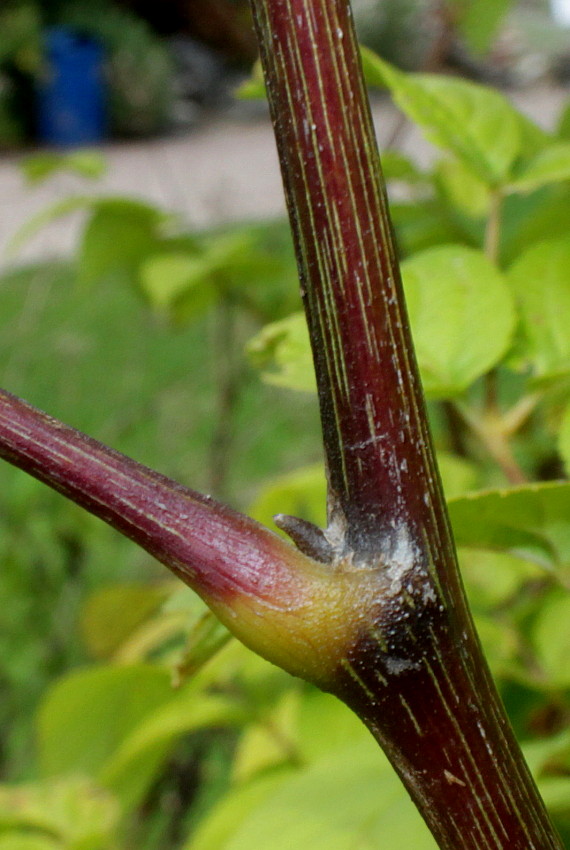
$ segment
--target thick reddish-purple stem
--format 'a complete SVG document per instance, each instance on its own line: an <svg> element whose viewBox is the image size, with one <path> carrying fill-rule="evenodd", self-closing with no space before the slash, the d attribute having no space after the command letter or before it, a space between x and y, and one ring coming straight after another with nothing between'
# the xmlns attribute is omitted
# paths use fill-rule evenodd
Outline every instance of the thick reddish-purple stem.
<svg viewBox="0 0 570 850"><path fill-rule="evenodd" d="M369 550L383 540L393 520L404 520L440 538L448 535L439 508L439 497L420 386L411 342L377 152L348 3L277 0L273 2L254 2L270 99L298 258L303 291L314 352L332 497L348 523L349 544L355 549Z"/></svg>
<svg viewBox="0 0 570 850"><path fill-rule="evenodd" d="M420 382L412 346L381 171L352 19L349 0L252 0L293 233L316 370L329 481L329 527L326 534L339 560L391 579L387 587L379 581L376 611L340 664L335 692L357 711L385 749L442 848L449 850L560 850L561 846L522 758L481 653L462 590L446 508L434 458Z"/></svg>

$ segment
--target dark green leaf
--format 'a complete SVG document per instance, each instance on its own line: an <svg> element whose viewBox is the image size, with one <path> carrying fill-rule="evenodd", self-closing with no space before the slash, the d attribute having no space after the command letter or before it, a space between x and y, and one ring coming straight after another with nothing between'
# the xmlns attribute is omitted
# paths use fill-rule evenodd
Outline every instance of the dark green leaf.
<svg viewBox="0 0 570 850"><path fill-rule="evenodd" d="M480 549L493 549L510 552L516 556L532 561L546 568L559 570L561 578L567 577L570 566L570 482L557 482L544 484L532 484L509 490L499 490L469 495L449 501L449 510L457 544Z"/></svg>

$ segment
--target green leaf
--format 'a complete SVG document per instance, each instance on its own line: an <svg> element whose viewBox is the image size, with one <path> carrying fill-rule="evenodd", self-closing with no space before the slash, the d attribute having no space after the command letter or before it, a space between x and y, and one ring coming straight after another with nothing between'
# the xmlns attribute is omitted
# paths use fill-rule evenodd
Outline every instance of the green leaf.
<svg viewBox="0 0 570 850"><path fill-rule="evenodd" d="M532 632L532 640L534 647L537 661L544 672L549 686L556 688L570 688L570 665L568 661L568 655L570 644L570 593L561 591L545 600L540 608Z"/></svg>
<svg viewBox="0 0 570 850"><path fill-rule="evenodd" d="M132 278L142 260L152 252L155 247L159 233L159 227L165 220L165 216L153 207L139 202L122 199L106 199L96 204L94 211L84 231L78 257L78 280L85 285L91 285L109 275L120 273Z"/></svg>
<svg viewBox="0 0 570 850"><path fill-rule="evenodd" d="M532 159L525 163L525 167L515 173L515 177L505 189L510 192L519 192L523 193L530 192L549 184L570 180L570 143L553 144L541 151Z"/></svg>
<svg viewBox="0 0 570 850"><path fill-rule="evenodd" d="M369 732L360 719L339 700L314 688L305 690L299 710L297 745L301 753L303 763L313 763L327 755L361 742L370 743Z"/></svg>
<svg viewBox="0 0 570 850"><path fill-rule="evenodd" d="M213 809L199 826L189 842L184 846L184 850L224 850L241 823L254 811L281 785L286 777L293 772L293 768L286 766L267 775L261 776L242 786L237 786L230 790Z"/></svg>
<svg viewBox="0 0 570 850"><path fill-rule="evenodd" d="M564 730L546 738L540 737L526 741L521 745L528 765L534 777L539 780L542 775L552 772L559 774L566 772L570 769L570 729L566 728Z"/></svg>
<svg viewBox="0 0 570 850"><path fill-rule="evenodd" d="M503 276L480 251L457 245L448 245L429 249L406 260L401 266L406 297L418 360L426 393L435 397L444 398L462 393L478 378L497 365L510 346L514 331L515 319L513 301Z"/></svg>
<svg viewBox="0 0 570 850"><path fill-rule="evenodd" d="M391 214L395 227L398 245L402 258L406 258L434 246L463 240L466 236L451 218L448 207L440 198L428 198L428 199L402 203L391 201Z"/></svg>
<svg viewBox="0 0 570 850"><path fill-rule="evenodd" d="M69 154L62 154L50 152L45 152L25 158L21 164L21 168L26 179L31 184L37 184L62 171L68 171L89 179L96 179L102 176L106 170L106 162L102 154L95 150L80 149Z"/></svg>
<svg viewBox="0 0 570 850"><path fill-rule="evenodd" d="M489 611L498 606L506 606L528 581L542 578L542 568L507 552L472 548L461 548L458 552L461 569L470 602L476 608Z"/></svg>
<svg viewBox="0 0 570 850"><path fill-rule="evenodd" d="M9 242L7 252L9 257L15 256L29 240L45 227L53 222L78 212L92 209L98 202L98 198L82 195L65 198L50 205L33 216L19 229Z"/></svg>
<svg viewBox="0 0 570 850"><path fill-rule="evenodd" d="M192 256L187 253L177 252L155 253L143 263L140 272L140 284L152 307L159 310L170 309L183 295L187 304L192 301L192 315L201 313L210 307L216 297L216 291L207 281L208 265L202 256Z"/></svg>
<svg viewBox="0 0 570 850"><path fill-rule="evenodd" d="M62 850L62 845L58 842L48 838L37 836L31 836L25 833L17 832L11 832L0 835L0 850Z"/></svg>
<svg viewBox="0 0 570 850"><path fill-rule="evenodd" d="M341 749L294 775L285 778L276 791L267 795L264 801L247 816L227 841L220 845L220 850L248 850L265 847L275 850L289 850L294 847L316 850L352 850L357 846L363 850L375 850L379 847L387 847L391 850L435 850L436 845L396 775L380 752L366 741L361 744Z"/></svg>
<svg viewBox="0 0 570 850"><path fill-rule="evenodd" d="M464 496L449 502L450 517L458 546L505 551L546 568L559 570L563 579L570 566L570 483L564 482L542 484L532 484L509 490L498 490Z"/></svg>
<svg viewBox="0 0 570 850"><path fill-rule="evenodd" d="M263 378L269 383L305 392L316 392L316 385L309 338L305 318L303 312L298 312L285 319L267 325L248 343L247 350L254 364L263 370Z"/></svg>
<svg viewBox="0 0 570 850"><path fill-rule="evenodd" d="M415 184L428 181L429 177L420 170L411 159L400 152L392 149L387 149L381 153L382 172L386 181L403 181L411 184Z"/></svg>
<svg viewBox="0 0 570 850"><path fill-rule="evenodd" d="M542 798L551 816L556 817L563 816L567 822L570 815L570 777L566 776L544 776L538 780L538 787Z"/></svg>
<svg viewBox="0 0 570 850"><path fill-rule="evenodd" d="M219 234L201 244L173 246L168 250L158 250L143 263L140 270L140 284L151 305L160 310L172 310L178 320L188 320L206 309L224 292L234 284L244 282L239 273L244 264L249 274L257 259L255 252L255 235L246 231L225 235ZM166 241L165 248L170 247Z"/></svg>
<svg viewBox="0 0 570 850"><path fill-rule="evenodd" d="M297 689L289 688L277 703L261 716L258 722L253 721L245 726L235 751L232 770L232 780L238 784L250 781L256 776L281 765L298 761L300 754L295 742L295 728L298 709L299 697Z"/></svg>
<svg viewBox="0 0 570 850"><path fill-rule="evenodd" d="M261 62L258 59L254 64L250 78L240 85L235 92L235 96L239 99L244 100L251 100L264 99L266 96L266 91Z"/></svg>
<svg viewBox="0 0 570 850"><path fill-rule="evenodd" d="M471 383L496 365L507 351L513 336L515 320L513 300L503 277L481 252L457 244L432 248L415 255L403 263L402 271L418 359L426 392L436 397L448 397L462 393ZM296 313L286 319L268 325L248 343L248 351L255 365L262 369L265 381L296 390L315 391L315 384L310 345L305 319L303 313Z"/></svg>
<svg viewBox="0 0 570 850"><path fill-rule="evenodd" d="M88 599L84 607L81 620L81 632L88 649L93 656L102 659L112 657L130 635L158 609L168 596L168 590L166 586L130 583L124 584L107 585L93 593Z"/></svg>
<svg viewBox="0 0 570 850"><path fill-rule="evenodd" d="M326 482L323 463L300 468L270 481L263 488L255 501L250 507L248 512L253 518L266 525L271 526L273 516L279 513L300 517L323 527L326 523Z"/></svg>
<svg viewBox="0 0 570 850"><path fill-rule="evenodd" d="M127 809L136 804L160 764L171 750L176 740L189 733L201 729L244 725L250 716L230 697L200 694L191 684L180 694L145 717L137 724L133 724L129 732L109 756L99 774L101 784L115 793ZM144 778L141 782L141 772Z"/></svg>
<svg viewBox="0 0 570 850"><path fill-rule="evenodd" d="M448 499L460 496L470 491L478 488L480 479L479 471L476 465L470 461L449 452L437 451L437 461L446 497Z"/></svg>
<svg viewBox="0 0 570 850"><path fill-rule="evenodd" d="M521 156L531 156L542 147L547 137L542 131L514 109L507 99L497 91L462 79L426 74L406 74L396 69L365 48L362 53L366 78L371 85L388 86L396 102L409 118L420 126L429 141L455 156L481 180L492 188L507 184L516 160Z"/></svg>
<svg viewBox="0 0 570 850"><path fill-rule="evenodd" d="M570 219L570 195L565 186L552 184L527 195L517 194L507 195L504 200L501 228L501 258L507 268L528 250L533 244L549 240L568 238L568 227L567 223Z"/></svg>
<svg viewBox="0 0 570 850"><path fill-rule="evenodd" d="M511 5L511 0L469 0L465 3L461 2L457 17L459 30L469 49L477 54L483 54L488 51L500 25Z"/></svg>
<svg viewBox="0 0 570 850"><path fill-rule="evenodd" d="M567 475L570 476L570 403L564 412L561 423L559 435L559 447L560 453L564 461Z"/></svg>
<svg viewBox="0 0 570 850"><path fill-rule="evenodd" d="M558 120L556 132L557 137L563 141L567 140L570 141L570 101L567 101L562 110Z"/></svg>
<svg viewBox="0 0 570 850"><path fill-rule="evenodd" d="M481 218L487 216L490 208L491 194L487 185L459 160L451 159L443 159L436 166L435 177L438 189L445 199L447 203L462 213L475 218Z"/></svg>
<svg viewBox="0 0 570 850"><path fill-rule="evenodd" d="M477 632L482 644L484 654L495 677L502 677L517 670L516 664L518 651L520 646L520 638L513 627L508 624L494 619L485 613L475 612L474 617Z"/></svg>
<svg viewBox="0 0 570 850"><path fill-rule="evenodd" d="M67 850L108 850L117 828L120 813L117 801L106 791L83 778L59 778L46 782L24 785L0 787L0 832L7 828L21 830L38 842L37 850L55 847ZM41 844L48 840L44 833L54 838L54 843ZM14 850L19 846L16 842L9 850ZM35 844L30 844L30 850L36 850ZM41 834L33 837L34 830ZM22 849L27 846L23 842Z"/></svg>
<svg viewBox="0 0 570 850"><path fill-rule="evenodd" d="M49 690L40 707L37 720L40 769L44 775L62 774L67 772L78 773L97 777L135 727L172 697L168 671L148 665L125 667L99 667L73 672L61 679Z"/></svg>
<svg viewBox="0 0 570 850"><path fill-rule="evenodd" d="M509 270L508 277L514 295L520 306L524 331L527 342L528 354L538 377L551 379L568 375L570 371L570 333L569 329L570 303L570 238L535 243L522 254Z"/></svg>

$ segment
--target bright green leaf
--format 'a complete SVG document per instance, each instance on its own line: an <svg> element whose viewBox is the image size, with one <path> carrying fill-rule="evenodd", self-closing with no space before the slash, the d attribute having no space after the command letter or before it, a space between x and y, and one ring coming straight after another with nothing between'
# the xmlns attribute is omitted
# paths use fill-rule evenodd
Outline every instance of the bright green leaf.
<svg viewBox="0 0 570 850"><path fill-rule="evenodd" d="M477 54L485 54L490 48L494 37L503 19L511 5L511 0L468 0L464 2L460 2L456 16L458 28L469 49Z"/></svg>
<svg viewBox="0 0 570 850"><path fill-rule="evenodd" d="M293 767L285 766L242 786L237 786L230 790L213 809L199 826L189 842L185 845L184 850L224 850L241 823L264 802L266 798L272 795L293 771Z"/></svg>
<svg viewBox="0 0 570 850"><path fill-rule="evenodd" d="M488 215L490 206L491 194L486 184L481 180L458 159L443 159L437 164L435 175L438 188L447 202L462 213L475 218L482 218Z"/></svg>
<svg viewBox="0 0 570 850"><path fill-rule="evenodd" d="M566 140L570 141L570 101L567 101L560 114L557 125L556 134L562 140Z"/></svg>
<svg viewBox="0 0 570 850"><path fill-rule="evenodd" d="M0 850L62 850L61 843L46 837L28 835L26 832L8 832L10 833L0 834Z"/></svg>
<svg viewBox="0 0 570 850"><path fill-rule="evenodd" d="M154 249L159 235L159 226L165 221L165 216L153 207L139 202L122 199L106 199L94 205L94 211L84 230L78 258L78 276L81 283L91 285L109 275L120 273L132 278L140 264Z"/></svg>
<svg viewBox="0 0 570 850"><path fill-rule="evenodd" d="M510 346L514 330L515 320L512 298L504 278L481 252L458 245L448 245L429 249L406 260L402 265L402 273L416 350L425 390L430 395L441 398L462 393L478 378L497 365Z"/></svg>
<svg viewBox="0 0 570 850"><path fill-rule="evenodd" d="M53 835L57 842L53 845L48 843L46 848L54 846L74 850L108 850L117 827L120 812L116 800L106 791L87 780L79 778L58 779L26 785L0 787L0 830L10 828ZM37 850L32 843L29 850Z"/></svg>
<svg viewBox="0 0 570 850"><path fill-rule="evenodd" d="M152 305L160 310L171 309L177 319L187 320L211 306L221 292L232 286L240 277L239 273L244 262L249 273L258 257L255 253L255 234L239 231L225 235L218 235L198 245L190 245L164 243L165 250L160 250L161 246L142 265L140 271L140 285Z"/></svg>
<svg viewBox="0 0 570 850"><path fill-rule="evenodd" d="M382 171L386 181L401 181L413 184L429 181L429 177L418 169L412 160L399 151L392 149L387 149L381 153Z"/></svg>
<svg viewBox="0 0 570 850"><path fill-rule="evenodd" d="M237 98L243 100L253 100L264 99L266 96L266 91L261 62L258 59L254 64L250 78L240 85L235 92Z"/></svg>
<svg viewBox="0 0 570 850"><path fill-rule="evenodd" d="M301 752L303 762L308 764L316 761L329 753L332 753L361 741L370 744L369 732L357 715L336 698L316 689L305 690L299 709L297 745Z"/></svg>
<svg viewBox="0 0 570 850"><path fill-rule="evenodd" d="M295 847L317 850L352 850L357 846L363 850L376 850L379 846L394 850L435 850L435 842L396 775L380 752L366 741L361 744L337 751L296 774L284 779L280 786L246 817L229 839L220 846L225 850L248 850L267 847L273 850L290 850Z"/></svg>
<svg viewBox="0 0 570 850"><path fill-rule="evenodd" d="M273 516L280 513L301 517L322 527L326 524L326 482L323 464L317 464L295 470L267 483L261 491L255 501L250 507L249 514L255 519L266 525L271 526Z"/></svg>
<svg viewBox="0 0 570 850"><path fill-rule="evenodd" d="M446 245L427 250L405 261L402 270L417 354L426 391L434 396L445 397L462 393L471 383L496 365L508 349L513 335L515 319L511 294L502 276L481 252L458 245ZM315 385L309 338L303 313L296 313L286 319L268 325L248 344L248 352L257 366L264 370L263 375L268 382L298 390L314 391Z"/></svg>
<svg viewBox="0 0 570 850"><path fill-rule="evenodd" d="M427 74L406 74L393 67L368 50L362 50L366 78L371 85L388 86L396 102L409 118L420 126L429 141L455 156L481 180L493 188L507 183L515 161L521 156L531 156L541 148L546 138L545 134L519 113L502 94L489 88L463 79Z"/></svg>
<svg viewBox="0 0 570 850"><path fill-rule="evenodd" d="M506 605L528 581L542 578L542 569L538 566L515 556L509 552L470 548L463 548L458 552L461 569L470 602L475 608L491 610L497 606Z"/></svg>
<svg viewBox="0 0 570 850"><path fill-rule="evenodd" d="M463 495L468 492L477 489L479 485L480 475L476 465L471 461L448 452L437 451L437 461L446 497L448 499Z"/></svg>
<svg viewBox="0 0 570 850"><path fill-rule="evenodd" d="M560 143L551 145L544 150L539 152L534 158L527 162L522 170L518 171L507 187L508 192L519 192L523 193L530 192L549 184L570 180L570 143Z"/></svg>
<svg viewBox="0 0 570 850"><path fill-rule="evenodd" d="M485 656L493 674L496 678L518 669L516 668L517 653L519 649L520 639L514 628L507 623L495 620L490 616L481 612L475 612L474 617L476 627L484 652Z"/></svg>
<svg viewBox="0 0 570 850"><path fill-rule="evenodd" d="M570 221L570 194L563 185L551 185L529 194L512 194L505 197L502 209L501 236L501 258L507 268L521 257L533 244L549 240L568 238L568 221Z"/></svg>
<svg viewBox="0 0 570 850"><path fill-rule="evenodd" d="M193 313L200 313L209 307L216 298L216 290L208 283L204 258L183 253L168 252L152 254L142 265L140 271L140 285L152 306L160 310L171 308L180 297L184 296L187 304L192 301Z"/></svg>
<svg viewBox="0 0 570 850"><path fill-rule="evenodd" d="M570 566L570 483L564 482L542 484L532 484L508 490L499 490L465 496L449 502L450 515L457 545L480 549L492 549L509 552L516 556L534 562L545 568L560 570L562 578Z"/></svg>
<svg viewBox="0 0 570 850"><path fill-rule="evenodd" d="M538 787L542 798L548 810L552 817L558 817L563 816L567 822L570 817L570 777L566 776L544 776L538 780Z"/></svg>
<svg viewBox="0 0 570 850"><path fill-rule="evenodd" d="M567 474L570 476L570 403L566 409L561 422L559 437L559 450L565 464Z"/></svg>
<svg viewBox="0 0 570 850"><path fill-rule="evenodd" d="M235 784L242 784L253 779L257 775L289 762L293 763L301 757L295 741L295 730L299 701L299 692L293 688L287 690L281 699L267 712L260 717L259 722L250 722L244 729L237 746L233 761L232 777Z"/></svg>
<svg viewBox="0 0 570 850"><path fill-rule="evenodd" d="M228 697L217 695L205 695L198 692L196 688L190 686L167 703L157 708L137 724L133 724L128 733L109 756L99 775L99 782L116 794L128 809L137 802L142 790L154 774L156 766L162 762L171 749L176 740L189 733L206 728L243 725L249 718L243 709ZM141 783L141 770L145 779Z"/></svg>
<svg viewBox="0 0 570 850"><path fill-rule="evenodd" d="M539 378L555 378L570 374L570 238L565 238L531 245L511 267L508 273L508 279L516 299L519 303L522 315L524 333L528 344L528 354Z"/></svg>
<svg viewBox="0 0 570 850"><path fill-rule="evenodd" d="M106 163L102 154L95 150L80 149L69 154L63 154L51 152L44 152L25 158L21 165L24 175L29 183L36 184L44 181L55 174L64 171L68 171L89 179L97 179L106 172Z"/></svg>
<svg viewBox="0 0 570 850"><path fill-rule="evenodd" d="M534 777L538 779L543 775L553 771L560 774L570 769L570 728L565 728L564 730L548 737L539 737L525 741L522 745L523 752L528 765Z"/></svg>
<svg viewBox="0 0 570 850"><path fill-rule="evenodd" d="M82 195L69 197L57 201L33 216L20 227L8 244L8 256L13 257L31 239L45 227L53 222L79 212L93 209L99 201L93 196Z"/></svg>
<svg viewBox="0 0 570 850"><path fill-rule="evenodd" d="M73 672L61 679L49 690L40 707L38 715L39 761L44 776L69 772L80 773L96 777L136 725L151 715L172 696L168 671L147 664L127 667L99 667Z"/></svg>
<svg viewBox="0 0 570 850"><path fill-rule="evenodd" d="M94 592L88 599L84 607L81 620L81 629L84 640L91 654L97 658L110 658L127 639L152 613L156 612L169 593L166 586L132 583L108 585Z"/></svg>
<svg viewBox="0 0 570 850"><path fill-rule="evenodd" d="M264 370L263 377L267 382L299 391L315 392L316 385L309 339L304 313L299 312L279 321L265 326L262 331L249 342L247 349L255 365Z"/></svg>
<svg viewBox="0 0 570 850"><path fill-rule="evenodd" d="M534 647L537 661L545 674L549 685L555 688L570 688L570 666L569 662L570 632L570 593L562 591L553 597L547 599L540 608L532 633L532 640Z"/></svg>

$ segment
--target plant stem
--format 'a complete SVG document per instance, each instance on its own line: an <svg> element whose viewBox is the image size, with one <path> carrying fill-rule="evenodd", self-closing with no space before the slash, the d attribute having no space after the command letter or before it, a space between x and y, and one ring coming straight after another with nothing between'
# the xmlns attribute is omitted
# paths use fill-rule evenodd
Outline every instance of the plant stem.
<svg viewBox="0 0 570 850"><path fill-rule="evenodd" d="M484 251L489 260L496 265L499 265L500 245L500 233L502 206L504 198L500 189L496 189L491 192L489 215L485 232Z"/></svg>
<svg viewBox="0 0 570 850"><path fill-rule="evenodd" d="M294 239L317 376L329 485L329 526L326 533L337 572L355 571L376 581L374 610L361 613L359 635L339 665L334 691L359 714L386 751L440 845L448 850L541 850L561 848L509 726L480 649L462 591L444 500L436 467L406 313L385 194L348 0L252 0Z"/></svg>

